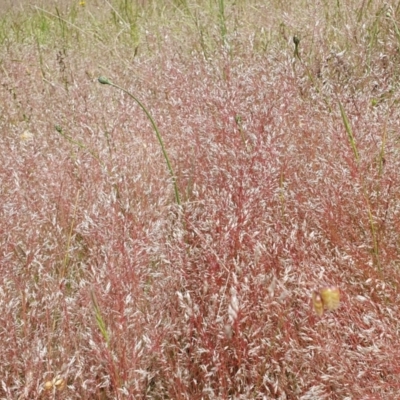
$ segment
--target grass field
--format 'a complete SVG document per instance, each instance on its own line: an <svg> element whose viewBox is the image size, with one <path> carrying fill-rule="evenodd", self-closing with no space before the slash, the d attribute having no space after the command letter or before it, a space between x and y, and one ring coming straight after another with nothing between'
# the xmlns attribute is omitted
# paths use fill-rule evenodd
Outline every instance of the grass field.
<svg viewBox="0 0 400 400"><path fill-rule="evenodd" d="M0 399L30 399L269 400L372 400L400 399L400 178L400 1L302 0L162 0L2 1L0 7L0 273ZM325 301L326 286L340 290L340 307L323 313L312 301Z"/></svg>

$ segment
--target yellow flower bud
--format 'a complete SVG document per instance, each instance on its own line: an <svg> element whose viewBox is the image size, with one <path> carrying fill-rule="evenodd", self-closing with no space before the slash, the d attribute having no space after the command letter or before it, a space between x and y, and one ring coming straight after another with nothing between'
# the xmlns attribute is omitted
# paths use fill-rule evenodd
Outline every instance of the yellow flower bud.
<svg viewBox="0 0 400 400"><path fill-rule="evenodd" d="M339 288L335 287L324 287L318 291L314 291L312 297L313 306L314 310L318 316L322 316L325 310L332 311L338 309L340 305L340 292Z"/></svg>
<svg viewBox="0 0 400 400"><path fill-rule="evenodd" d="M322 298L323 303L325 308L330 311L335 310L339 307L340 303L340 292L338 288L336 287L325 287L320 290L320 295Z"/></svg>

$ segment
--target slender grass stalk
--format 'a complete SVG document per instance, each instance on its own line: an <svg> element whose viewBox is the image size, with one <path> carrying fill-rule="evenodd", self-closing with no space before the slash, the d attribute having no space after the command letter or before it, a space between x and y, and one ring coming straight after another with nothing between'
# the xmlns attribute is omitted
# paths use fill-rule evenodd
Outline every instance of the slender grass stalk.
<svg viewBox="0 0 400 400"><path fill-rule="evenodd" d="M76 215L77 205L79 199L80 191L78 190L76 195L76 199L75 201L73 217L71 223L70 230L68 236L67 243L63 265L60 276L62 280L65 276L67 267L70 259L69 254L71 242L73 227L74 229Z"/></svg>
<svg viewBox="0 0 400 400"><path fill-rule="evenodd" d="M89 149L86 145L79 141L75 140L65 133L63 131L62 127L58 125L54 125L57 132L69 142L72 144L76 145L80 148L89 152L89 153L93 158L97 160L107 175L110 176L110 173L104 162L102 161L97 153ZM112 186L116 196L116 198L120 198L120 195L119 190L117 184L114 183ZM105 134L110 155L112 152L111 145L109 136L107 132Z"/></svg>
<svg viewBox="0 0 400 400"><path fill-rule="evenodd" d="M139 106L143 110L150 121L158 140L162 150L163 155L167 165L169 171L172 178L174 189L176 203L181 206L181 202L177 184L177 180L173 170L161 135L154 120L149 112L139 99L125 89L113 83L104 77L99 77L98 80L101 84L105 84L113 87L122 91L132 98Z"/></svg>
<svg viewBox="0 0 400 400"><path fill-rule="evenodd" d="M107 46L103 42L103 40L98 33L94 30L85 30L81 28L72 22L64 18L63 19L61 15L57 10L57 14L55 14L37 6L34 6L34 9L41 15L47 15L52 18L53 21L58 21L60 25L64 31L63 36L65 40L64 32L72 32L73 29L77 33L79 33L89 40L90 40L91 36L95 38L97 44L101 44L99 45L104 48ZM78 37L80 36L75 36Z"/></svg>
<svg viewBox="0 0 400 400"><path fill-rule="evenodd" d="M281 216L284 221L285 219L285 176L283 171L281 171L280 177L279 188L280 186L279 195L281 206Z"/></svg>
<svg viewBox="0 0 400 400"><path fill-rule="evenodd" d="M339 100L339 105L342 119L352 148L357 164L359 163L359 154L357 148L356 143L351 126L346 113L340 101Z"/></svg>
<svg viewBox="0 0 400 400"><path fill-rule="evenodd" d="M296 64L297 60L298 60L300 64L304 67L308 77L313 86L319 94L320 90L317 83L313 77L313 74L307 62L303 61L299 51L300 38L298 35L294 35L292 40L295 46L292 63L292 67L295 75L297 76L296 69ZM324 101L330 111L331 108L326 98L324 98Z"/></svg>
<svg viewBox="0 0 400 400"><path fill-rule="evenodd" d="M94 158L99 162L102 167L106 168L104 163L102 162L100 158L95 152L91 150L85 145L82 142L75 140L65 133L63 131L62 127L56 124L55 128L58 133L68 141L72 144L76 145L80 148L84 150L87 150L92 156Z"/></svg>
<svg viewBox="0 0 400 400"><path fill-rule="evenodd" d="M369 222L371 235L373 244L373 248L374 262L378 267L381 271L381 267L379 259L379 246L376 229L371 206L363 178L361 174L361 179L363 194L367 207L368 218ZM344 108L339 100L339 104L341 115L349 140L351 146L358 166L359 165L360 159L359 153L357 147L352 128Z"/></svg>
<svg viewBox="0 0 400 400"><path fill-rule="evenodd" d="M61 17L61 14L58 8L57 7L55 8L56 12L58 18L57 19L60 25L62 37L64 40L65 42L66 38L66 35L67 29L65 20Z"/></svg>
<svg viewBox="0 0 400 400"><path fill-rule="evenodd" d="M382 138L382 141L378 159L379 177L381 177L383 172L383 169L385 161L385 148L386 144L387 128L387 119L385 122Z"/></svg>
<svg viewBox="0 0 400 400"><path fill-rule="evenodd" d="M91 297L92 303L94 309L96 321L99 329L103 337L106 342L108 347L109 347L109 342L110 340L106 324L103 318L102 317L101 311L94 293L92 289L90 293Z"/></svg>
<svg viewBox="0 0 400 400"><path fill-rule="evenodd" d="M395 20L393 18L394 31L395 29L396 36L398 40L399 44L400 42L400 31L398 26Z"/></svg>
<svg viewBox="0 0 400 400"><path fill-rule="evenodd" d="M46 78L46 74L44 66L42 50L41 49L39 34L36 34L35 37L37 49L38 54L39 58L40 72L41 70L42 78L44 79Z"/></svg>
<svg viewBox="0 0 400 400"><path fill-rule="evenodd" d="M294 56L294 58L298 58L301 62L301 58L299 52L299 48L300 38L298 36L294 35L293 37L293 41L295 45Z"/></svg>
<svg viewBox="0 0 400 400"><path fill-rule="evenodd" d="M237 114L235 117L235 121L239 131L241 138L242 142L244 146L247 151L251 151L252 150L252 146L247 144L245 135L242 122L242 118L241 115Z"/></svg>
<svg viewBox="0 0 400 400"><path fill-rule="evenodd" d="M227 30L226 24L225 9L224 0L218 0L219 11L220 27L221 35L223 42L223 44L226 44L226 40Z"/></svg>

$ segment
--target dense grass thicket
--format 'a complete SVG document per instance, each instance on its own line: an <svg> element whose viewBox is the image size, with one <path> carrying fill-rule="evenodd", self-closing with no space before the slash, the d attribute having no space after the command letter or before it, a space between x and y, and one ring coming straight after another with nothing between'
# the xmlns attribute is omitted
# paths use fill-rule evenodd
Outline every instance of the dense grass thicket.
<svg viewBox="0 0 400 400"><path fill-rule="evenodd" d="M224 0L64 0L20 1L2 0L0 7L0 338L0 399L48 399L251 400L400 399L400 178L400 1ZM318 315L312 307L312 295L327 286L341 290L340 308ZM117 86L102 85L97 78L107 79Z"/></svg>

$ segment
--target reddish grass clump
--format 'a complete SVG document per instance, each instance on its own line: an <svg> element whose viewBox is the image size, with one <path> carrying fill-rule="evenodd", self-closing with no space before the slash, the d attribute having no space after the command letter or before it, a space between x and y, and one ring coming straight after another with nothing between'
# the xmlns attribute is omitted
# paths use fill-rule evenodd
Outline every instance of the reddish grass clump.
<svg viewBox="0 0 400 400"><path fill-rule="evenodd" d="M61 8L50 2L29 9L22 0L0 9L1 106L0 137L1 224L0 283L0 399L246 399L396 399L400 395L399 290L400 185L399 100L398 6L347 2L268 2L256 1L180 2L66 2ZM124 91L97 83L98 76L106 76Z"/></svg>

